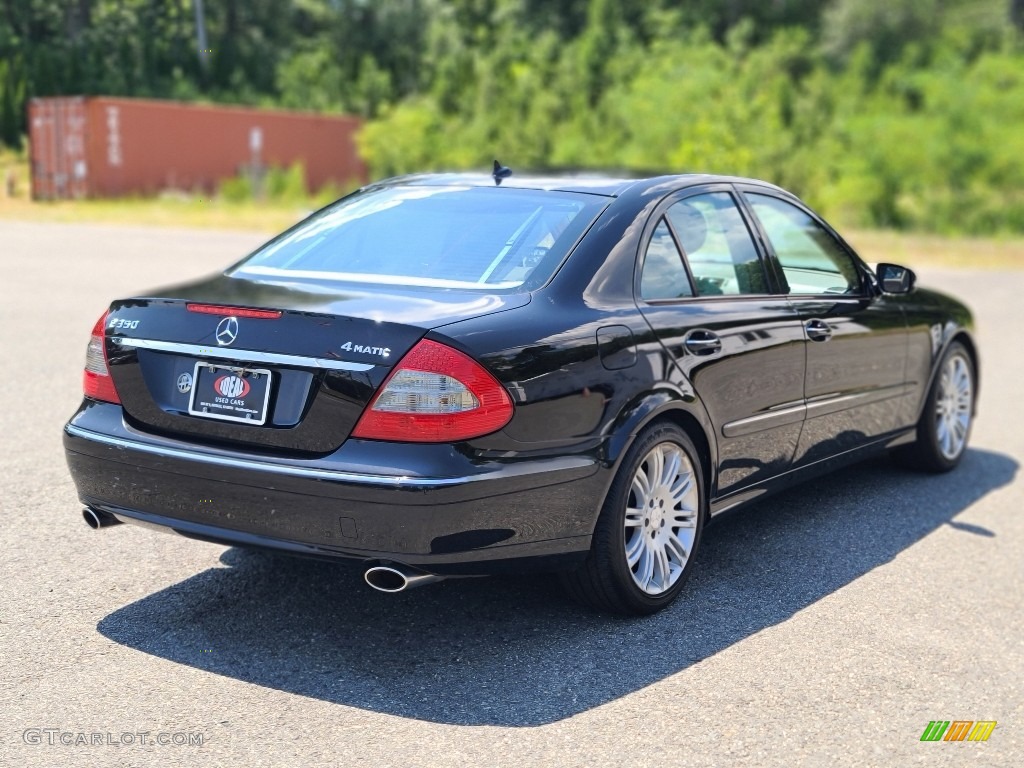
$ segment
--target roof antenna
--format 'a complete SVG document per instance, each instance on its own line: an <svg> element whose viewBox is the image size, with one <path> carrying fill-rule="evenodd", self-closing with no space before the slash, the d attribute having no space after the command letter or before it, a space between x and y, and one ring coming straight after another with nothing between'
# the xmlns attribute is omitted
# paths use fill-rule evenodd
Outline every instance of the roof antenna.
<svg viewBox="0 0 1024 768"><path fill-rule="evenodd" d="M502 180L511 176L513 171L509 168L501 165L497 159L495 158L493 168L492 175L495 181L496 186L500 186Z"/></svg>

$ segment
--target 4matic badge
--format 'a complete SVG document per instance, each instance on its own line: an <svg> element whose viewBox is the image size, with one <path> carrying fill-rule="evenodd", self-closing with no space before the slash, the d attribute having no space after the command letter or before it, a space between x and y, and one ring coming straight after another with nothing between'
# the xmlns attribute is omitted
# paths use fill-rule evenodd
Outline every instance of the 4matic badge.
<svg viewBox="0 0 1024 768"><path fill-rule="evenodd" d="M390 348L384 348L366 345L354 344L350 340L341 345L340 350L349 351L366 354L376 355L387 358L390 354Z"/></svg>

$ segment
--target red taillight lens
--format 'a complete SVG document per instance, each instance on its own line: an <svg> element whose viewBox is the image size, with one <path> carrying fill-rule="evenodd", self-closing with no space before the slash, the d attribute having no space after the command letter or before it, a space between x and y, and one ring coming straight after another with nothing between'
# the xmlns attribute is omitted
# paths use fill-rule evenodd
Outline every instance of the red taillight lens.
<svg viewBox="0 0 1024 768"><path fill-rule="evenodd" d="M86 397L97 400L120 404L120 400L108 369L105 348L105 324L107 316L106 311L98 320L94 326L87 349L86 361L83 378L83 390Z"/></svg>
<svg viewBox="0 0 1024 768"><path fill-rule="evenodd" d="M437 342L422 340L403 358L385 381L352 432L352 436L357 438L407 442L450 442L474 438L494 432L508 423L513 413L513 404L507 392L495 378L477 362L460 352Z"/></svg>

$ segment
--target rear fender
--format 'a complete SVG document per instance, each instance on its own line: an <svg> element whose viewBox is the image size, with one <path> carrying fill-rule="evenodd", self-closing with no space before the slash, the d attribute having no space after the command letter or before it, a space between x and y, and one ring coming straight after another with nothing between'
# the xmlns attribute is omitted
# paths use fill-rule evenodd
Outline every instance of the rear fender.
<svg viewBox="0 0 1024 768"><path fill-rule="evenodd" d="M698 428L702 434L704 447L699 439L693 440L699 448L706 447L707 452L704 476L707 496L710 500L716 486L718 455L714 429L703 405L699 400L674 389L662 388L641 395L624 408L610 428L611 437L605 444L605 464L613 470L609 474L609 487L623 458L639 434L650 424L660 418L679 424L688 432Z"/></svg>

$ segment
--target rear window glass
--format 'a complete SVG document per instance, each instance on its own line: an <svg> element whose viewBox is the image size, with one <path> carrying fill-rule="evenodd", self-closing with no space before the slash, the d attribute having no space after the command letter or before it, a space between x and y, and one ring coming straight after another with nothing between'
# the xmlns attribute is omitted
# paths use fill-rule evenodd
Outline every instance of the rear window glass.
<svg viewBox="0 0 1024 768"><path fill-rule="evenodd" d="M230 271L229 275L424 287L492 290L517 288L531 278L547 279L607 202L607 198L586 194L501 188L406 186L370 189L344 199L319 212L266 245Z"/></svg>

